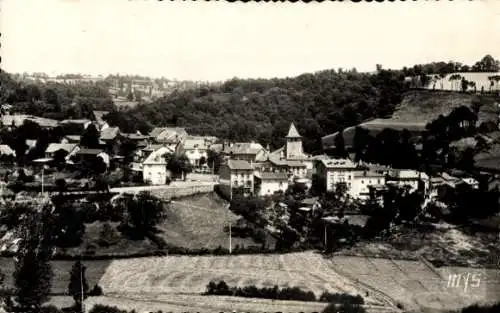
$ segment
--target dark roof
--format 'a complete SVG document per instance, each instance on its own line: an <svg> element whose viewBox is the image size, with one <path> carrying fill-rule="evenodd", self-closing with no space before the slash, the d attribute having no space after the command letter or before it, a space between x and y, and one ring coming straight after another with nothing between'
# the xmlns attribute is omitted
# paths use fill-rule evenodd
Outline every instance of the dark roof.
<svg viewBox="0 0 500 313"><path fill-rule="evenodd" d="M288 180L288 175L285 173L280 173L266 172L263 172L259 173L255 176L262 180Z"/></svg>
<svg viewBox="0 0 500 313"><path fill-rule="evenodd" d="M86 155L96 155L103 152L103 150L101 149L94 149L82 148L75 154Z"/></svg>
<svg viewBox="0 0 500 313"><path fill-rule="evenodd" d="M253 170L253 168L247 161L241 160L228 160L227 164L230 169L233 170Z"/></svg>

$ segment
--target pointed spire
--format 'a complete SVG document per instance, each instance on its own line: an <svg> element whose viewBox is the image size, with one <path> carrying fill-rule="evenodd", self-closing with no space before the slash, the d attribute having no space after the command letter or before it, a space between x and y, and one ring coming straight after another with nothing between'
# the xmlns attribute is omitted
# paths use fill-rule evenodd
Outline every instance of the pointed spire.
<svg viewBox="0 0 500 313"><path fill-rule="evenodd" d="M286 138L301 138L301 137L296 128L293 122L292 122L289 129L288 136L287 134Z"/></svg>

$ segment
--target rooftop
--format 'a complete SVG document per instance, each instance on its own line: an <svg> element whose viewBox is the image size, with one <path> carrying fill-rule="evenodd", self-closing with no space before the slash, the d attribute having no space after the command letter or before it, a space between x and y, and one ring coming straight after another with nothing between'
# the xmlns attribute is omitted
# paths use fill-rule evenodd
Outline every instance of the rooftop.
<svg viewBox="0 0 500 313"><path fill-rule="evenodd" d="M253 167L246 161L242 160L228 160L227 164L230 169L233 170L249 170L253 171Z"/></svg>
<svg viewBox="0 0 500 313"><path fill-rule="evenodd" d="M353 173L354 177L360 178L364 177L371 178L380 178L385 177L385 175L378 172L372 171L361 171Z"/></svg>
<svg viewBox="0 0 500 313"><path fill-rule="evenodd" d="M77 153L77 155L96 155L103 152L103 150L101 149L97 149L81 148Z"/></svg>
<svg viewBox="0 0 500 313"><path fill-rule="evenodd" d="M285 181L288 180L288 176L286 173L282 173L264 172L259 172L261 173L257 173L255 176L262 180L281 180Z"/></svg>
<svg viewBox="0 0 500 313"><path fill-rule="evenodd" d="M45 152L48 153L53 153L59 150L63 150L69 153L70 152L78 145L69 143L68 144L56 143L50 143L47 148Z"/></svg>
<svg viewBox="0 0 500 313"><path fill-rule="evenodd" d="M338 168L343 169L341 168L350 169L354 169L358 167L355 163L348 159L322 159L321 161L324 165L327 168L331 169Z"/></svg>
<svg viewBox="0 0 500 313"><path fill-rule="evenodd" d="M288 134L287 134L286 138L301 138L301 137L296 128L293 122L292 122L290 126Z"/></svg>

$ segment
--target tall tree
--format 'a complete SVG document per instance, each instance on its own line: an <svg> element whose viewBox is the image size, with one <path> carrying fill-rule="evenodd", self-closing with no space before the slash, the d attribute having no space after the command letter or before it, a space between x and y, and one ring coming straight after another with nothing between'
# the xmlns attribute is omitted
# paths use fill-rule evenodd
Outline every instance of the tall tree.
<svg viewBox="0 0 500 313"><path fill-rule="evenodd" d="M82 261L78 260L74 264L71 270L70 275L70 281L68 287L68 292L73 298L75 302L76 308L79 311L81 311L82 305L82 300L86 299L89 290L89 286L87 282L85 274L86 268L81 262Z"/></svg>
<svg viewBox="0 0 500 313"><path fill-rule="evenodd" d="M15 301L22 311L35 312L40 312L41 305L49 300L53 273L50 261L52 250L51 244L52 238L51 208L47 206L42 208L42 212L39 217L37 213L27 215L22 228L22 237L16 259L14 275L15 293Z"/></svg>
<svg viewBox="0 0 500 313"><path fill-rule="evenodd" d="M99 148L99 140L100 136L99 132L96 127L92 122L85 130L82 135L80 141L80 145L86 148Z"/></svg>

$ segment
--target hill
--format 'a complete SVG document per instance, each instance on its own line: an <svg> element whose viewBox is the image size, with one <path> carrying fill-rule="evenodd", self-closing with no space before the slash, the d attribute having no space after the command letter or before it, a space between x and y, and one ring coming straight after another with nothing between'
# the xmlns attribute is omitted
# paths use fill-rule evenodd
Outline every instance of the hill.
<svg viewBox="0 0 500 313"><path fill-rule="evenodd" d="M401 131L401 130L406 129L413 133L424 132L426 124L436 119L441 115L446 116L450 114L453 110L459 107L464 106L472 109L479 108L477 125L487 121L491 121L498 124L500 111L498 104L499 100L493 95L484 95L467 93L444 91L420 90L414 90L403 93L402 100L396 107L394 112L390 118L382 119L375 119L357 125L367 130L373 135L377 134L385 128L389 128ZM355 126L344 129L343 133L346 146L352 145L352 141L354 136ZM338 132L322 137L322 144L324 148L334 146L334 139Z"/></svg>

